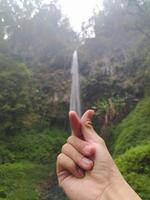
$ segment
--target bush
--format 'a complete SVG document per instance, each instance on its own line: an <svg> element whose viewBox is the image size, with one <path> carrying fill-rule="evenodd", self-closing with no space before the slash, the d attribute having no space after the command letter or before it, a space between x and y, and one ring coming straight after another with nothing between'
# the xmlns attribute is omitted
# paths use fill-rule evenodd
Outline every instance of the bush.
<svg viewBox="0 0 150 200"><path fill-rule="evenodd" d="M147 97L142 100L142 101L138 103L135 109L116 127L113 127L111 130L112 133L110 138L109 140L112 145L111 147L113 152L114 156L116 156L123 153L127 150L140 144L145 144L150 138L150 122L149 124L150 116L150 97Z"/></svg>
<svg viewBox="0 0 150 200"><path fill-rule="evenodd" d="M118 125L111 127L110 132L112 133L109 139L108 143L115 159L116 159L116 163L127 181L140 196L144 200L149 200L150 188L150 131L150 125L149 121L150 117L150 97L146 96L142 101L138 103L135 109Z"/></svg>
<svg viewBox="0 0 150 200"><path fill-rule="evenodd" d="M45 164L49 164L55 162L55 158L58 153L59 152L62 145L63 144L65 143L66 134L59 130L54 129L50 131L48 130L41 133L34 131L27 133L16 134L15 136L9 138L10 141L11 139L11 143L9 140L7 148L12 152L15 154L17 160L25 160L32 161L38 163Z"/></svg>
<svg viewBox="0 0 150 200"><path fill-rule="evenodd" d="M31 163L25 162L19 162L21 163L7 164L0 165L0 197L9 200L38 200L39 198L39 194L36 187L37 187L37 182L40 182L45 176L45 169L43 172L43 167L40 165L36 165Z"/></svg>
<svg viewBox="0 0 150 200"><path fill-rule="evenodd" d="M13 163L15 161L15 157L14 154L13 154L7 149L1 146L0 149L0 164L9 163Z"/></svg>
<svg viewBox="0 0 150 200"><path fill-rule="evenodd" d="M116 159L116 163L121 171L125 178L128 182L133 188L142 198L144 200L149 200L150 189L149 185L150 187L150 139L148 143L149 144L141 145L140 145L127 151Z"/></svg>
<svg viewBox="0 0 150 200"><path fill-rule="evenodd" d="M0 54L0 133L11 134L11 133L21 129L23 127L23 122L22 118L27 114L29 113L31 106L30 98L31 86L30 82L31 80L31 74L29 70L28 71L27 66L17 60L12 59L11 57Z"/></svg>
<svg viewBox="0 0 150 200"><path fill-rule="evenodd" d="M40 196L40 192L44 192L39 189L39 183L43 182L47 182L49 171L51 176L55 176L55 169L56 157L62 146L65 142L67 135L61 130L52 128L54 129L38 132L34 130L26 132L13 135L9 135L5 140L1 138L0 159L1 162L0 167L0 199L2 198L8 200L39 200ZM59 199L59 194L57 197L57 190L59 191L55 184L56 190L55 195L55 199ZM53 194L48 194L52 191L46 191L46 195L50 196L50 199ZM11 162L16 162L12 164Z"/></svg>

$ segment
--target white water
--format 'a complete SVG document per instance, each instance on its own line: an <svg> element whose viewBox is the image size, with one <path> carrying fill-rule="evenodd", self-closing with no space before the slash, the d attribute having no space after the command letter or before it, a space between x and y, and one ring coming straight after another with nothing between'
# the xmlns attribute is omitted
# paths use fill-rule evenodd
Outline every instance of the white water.
<svg viewBox="0 0 150 200"><path fill-rule="evenodd" d="M78 68L79 68L78 62L78 58L77 51L74 51L72 61L72 65L71 69L72 79L71 89L70 104L70 111L76 111L79 116L81 116L81 110L80 95L80 91L79 76L79 72Z"/></svg>

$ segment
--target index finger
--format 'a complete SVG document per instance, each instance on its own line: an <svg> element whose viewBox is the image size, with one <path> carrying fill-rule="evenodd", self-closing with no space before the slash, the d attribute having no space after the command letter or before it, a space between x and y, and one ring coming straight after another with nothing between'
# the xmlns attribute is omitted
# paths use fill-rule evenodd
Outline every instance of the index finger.
<svg viewBox="0 0 150 200"><path fill-rule="evenodd" d="M69 114L69 119L72 131L72 134L76 136L81 139L83 138L81 131L81 124L80 119L76 112L74 111L70 111Z"/></svg>

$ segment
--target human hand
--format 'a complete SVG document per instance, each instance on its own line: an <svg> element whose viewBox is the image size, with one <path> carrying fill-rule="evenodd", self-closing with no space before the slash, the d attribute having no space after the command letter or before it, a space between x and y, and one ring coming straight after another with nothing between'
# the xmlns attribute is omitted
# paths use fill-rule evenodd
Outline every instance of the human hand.
<svg viewBox="0 0 150 200"><path fill-rule="evenodd" d="M69 115L70 123L72 128L73 134L68 139L66 144L62 148L61 154L58 155L57 162L57 173L59 184L63 189L67 195L71 200L99 200L105 192L110 186L120 182L123 179L119 171L109 153L105 144L105 143L101 137L97 135L92 126L91 121L94 113L95 112L91 110L87 110L80 120L75 112L70 112Z"/></svg>

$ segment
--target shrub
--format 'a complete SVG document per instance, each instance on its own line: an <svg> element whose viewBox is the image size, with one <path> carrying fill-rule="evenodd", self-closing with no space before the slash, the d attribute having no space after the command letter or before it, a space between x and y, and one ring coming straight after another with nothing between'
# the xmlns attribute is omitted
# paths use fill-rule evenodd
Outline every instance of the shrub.
<svg viewBox="0 0 150 200"><path fill-rule="evenodd" d="M14 154L13 154L7 149L1 146L0 149L0 164L9 163L13 163L15 161L15 157Z"/></svg>
<svg viewBox="0 0 150 200"><path fill-rule="evenodd" d="M65 142L67 136L64 132L59 130L60 129L53 129L49 130L46 130L42 132L38 132L35 130L33 130L29 132L27 132L16 134L7 138L7 146L6 144L7 151L5 151L11 155L15 155L15 159L18 161L22 160L26 160L31 161L42 164L50 164L54 165L56 157L61 148L61 147Z"/></svg>
<svg viewBox="0 0 150 200"><path fill-rule="evenodd" d="M116 156L123 153L127 150L140 144L145 144L150 138L150 122L149 124L150 116L150 97L147 97L142 100L142 101L138 103L135 109L121 122L118 126L114 127L110 130L112 132L111 136L109 140L112 145L112 149L114 156Z"/></svg>
<svg viewBox="0 0 150 200"><path fill-rule="evenodd" d="M27 162L19 162L21 163L7 164L0 165L0 196L1 198L5 198L8 200L38 200L39 198L39 194L36 188L37 187L37 183L41 181L45 176L45 169L43 172L43 168L41 165L37 165Z"/></svg>
<svg viewBox="0 0 150 200"><path fill-rule="evenodd" d="M150 139L148 143L149 144L141 145L140 145L127 151L116 159L116 163L121 171L125 178L129 183L136 191L141 196L143 200L147 200L149 199L150 189L150 148Z"/></svg>

